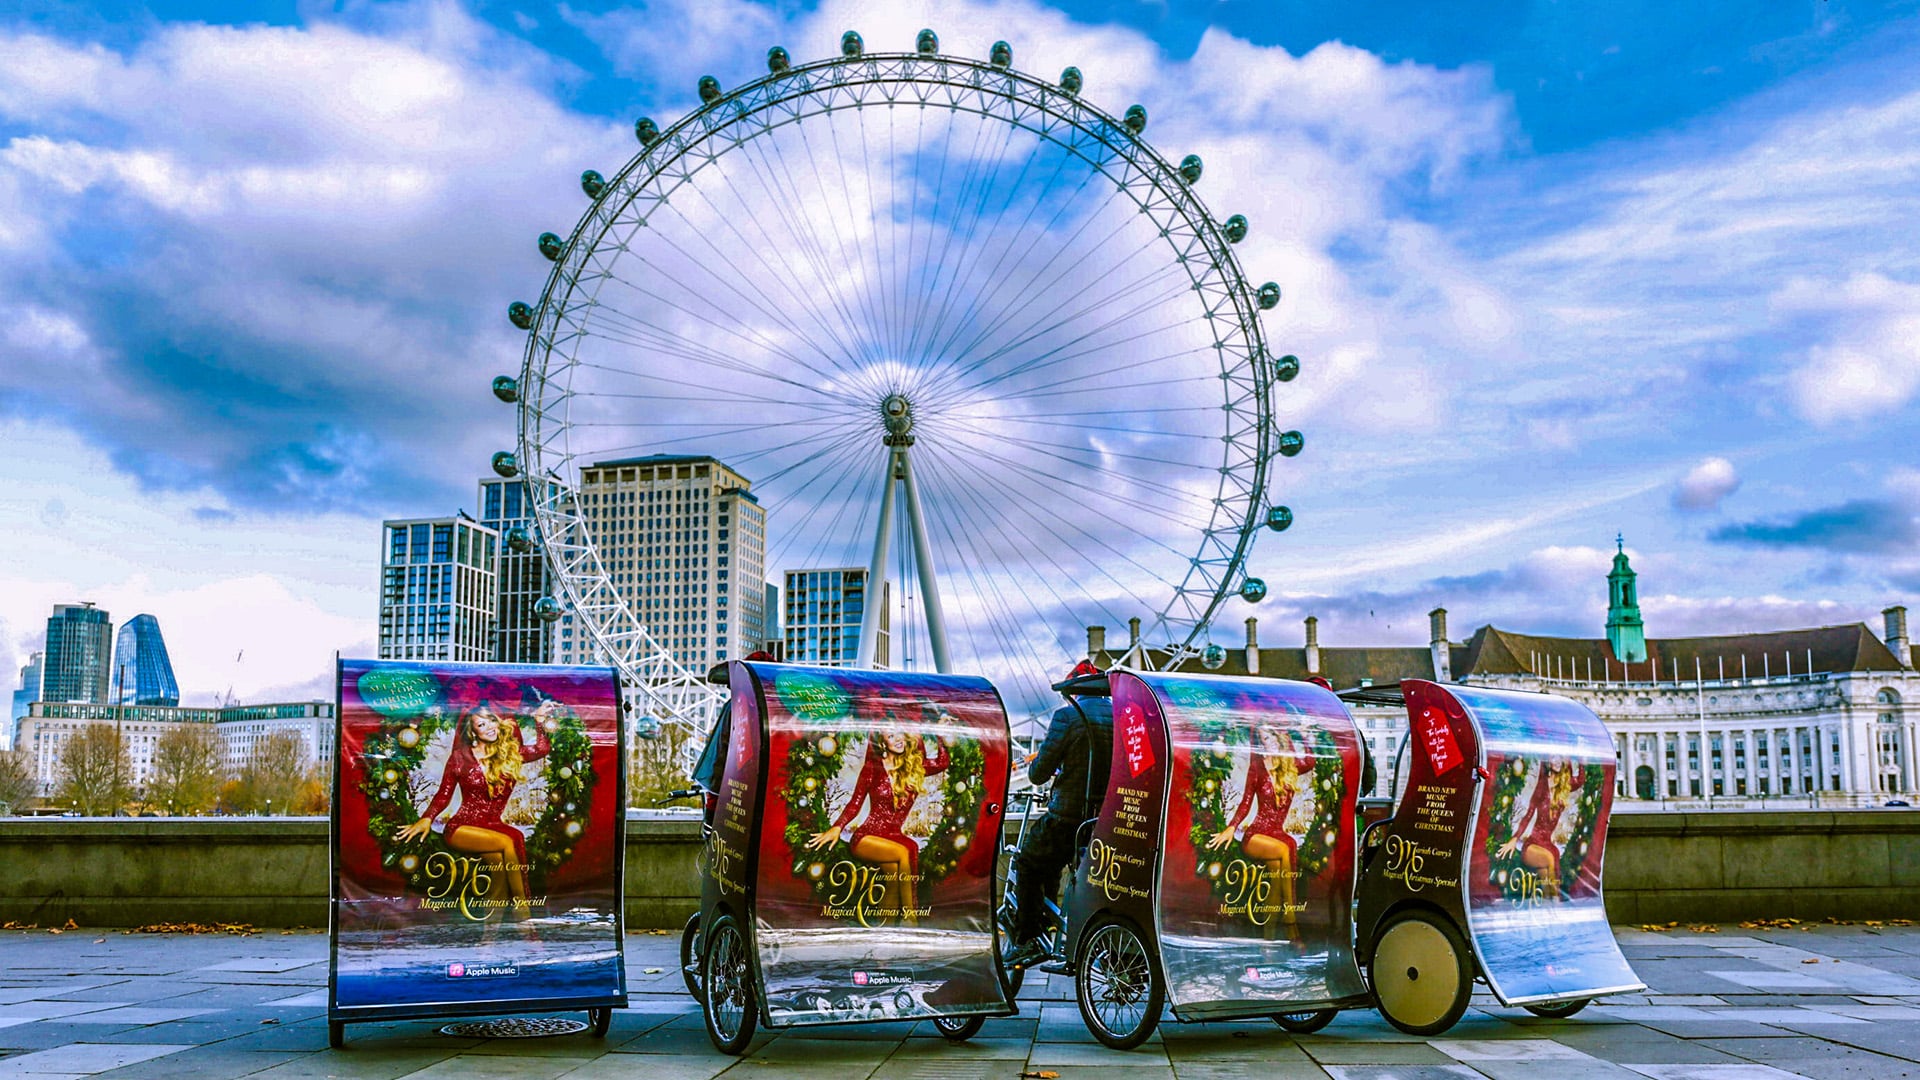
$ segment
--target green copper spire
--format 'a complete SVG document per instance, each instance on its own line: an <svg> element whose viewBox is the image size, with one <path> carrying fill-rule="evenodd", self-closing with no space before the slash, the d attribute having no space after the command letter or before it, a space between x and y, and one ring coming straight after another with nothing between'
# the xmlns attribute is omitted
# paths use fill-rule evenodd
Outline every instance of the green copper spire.
<svg viewBox="0 0 1920 1080"><path fill-rule="evenodd" d="M1607 636L1616 658L1627 663L1641 663L1647 661L1647 649L1642 618L1637 599L1636 576L1624 551L1624 537L1616 536L1617 550L1612 569L1608 576L1610 600L1607 622Z"/></svg>

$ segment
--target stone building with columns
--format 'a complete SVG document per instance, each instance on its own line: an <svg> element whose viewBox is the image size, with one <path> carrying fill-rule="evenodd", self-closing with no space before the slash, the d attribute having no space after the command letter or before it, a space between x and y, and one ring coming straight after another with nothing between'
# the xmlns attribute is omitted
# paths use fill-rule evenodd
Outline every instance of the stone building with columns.
<svg viewBox="0 0 1920 1080"><path fill-rule="evenodd" d="M1615 737L1620 765L1617 795L1623 810L1661 806L1874 806L1898 799L1920 804L1920 675L1914 668L1905 606L1887 607L1880 636L1864 623L1758 633L1685 638L1647 638L1638 607L1635 576L1622 550L1609 575L1610 603L1606 637L1580 638L1533 635L1483 625L1462 643L1449 639L1446 609L1431 611L1430 644L1423 647L1349 647L1321 645L1316 618L1306 617L1302 647L1274 648L1260 644L1257 619L1247 619L1245 647L1229 650L1217 673L1299 679L1324 678L1338 690L1416 678L1559 694L1584 703L1605 721ZM1405 732L1405 714L1397 709L1356 708L1354 712L1387 777ZM1102 628L1089 628L1090 656L1104 667L1127 655L1107 650ZM1197 658L1182 668L1205 670Z"/></svg>

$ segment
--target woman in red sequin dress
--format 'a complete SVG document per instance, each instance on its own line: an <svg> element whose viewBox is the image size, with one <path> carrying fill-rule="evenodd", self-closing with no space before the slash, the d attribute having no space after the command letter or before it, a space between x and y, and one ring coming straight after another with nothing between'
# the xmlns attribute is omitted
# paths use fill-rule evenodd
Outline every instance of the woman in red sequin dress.
<svg viewBox="0 0 1920 1080"><path fill-rule="evenodd" d="M944 744L922 736L896 730L874 733L868 737L866 756L852 797L829 829L821 831L809 840L806 847L817 850L833 844L865 805L868 811L865 820L850 834L850 851L857 858L875 865L894 886L887 890L908 924L917 922L918 844L903 832L903 823L923 792L927 777L945 771L950 761ZM924 749L930 740L935 754L929 759Z"/></svg>
<svg viewBox="0 0 1920 1080"><path fill-rule="evenodd" d="M1244 825L1242 848L1249 858L1263 863L1268 879L1279 886L1282 920L1292 938L1298 936L1295 892L1298 840L1284 828L1294 800L1301 787L1301 774L1311 775L1316 760L1297 745L1293 731L1262 722L1253 728L1256 752L1251 756L1240 804L1206 845L1209 850L1221 850L1232 840L1238 826Z"/></svg>
<svg viewBox="0 0 1920 1080"><path fill-rule="evenodd" d="M519 830L503 821L502 815L515 788L524 778L524 763L545 758L550 749L544 723L534 724L535 742L526 746L521 729L515 718L502 719L489 702L482 701L461 717L440 786L420 820L395 832L396 840L411 841L427 835L433 820L447 808L456 789L462 798L460 808L446 820L444 838L451 850L479 856L494 877L496 897L504 883L511 916L522 919L530 914L525 839Z"/></svg>
<svg viewBox="0 0 1920 1080"><path fill-rule="evenodd" d="M1508 857L1518 850L1523 866L1539 875L1542 895L1550 899L1558 898L1561 890L1561 849L1556 839L1561 820L1573 800L1574 792L1583 784L1583 778L1570 761L1557 757L1548 760L1535 784L1526 808L1514 821L1512 835L1498 850L1499 857Z"/></svg>

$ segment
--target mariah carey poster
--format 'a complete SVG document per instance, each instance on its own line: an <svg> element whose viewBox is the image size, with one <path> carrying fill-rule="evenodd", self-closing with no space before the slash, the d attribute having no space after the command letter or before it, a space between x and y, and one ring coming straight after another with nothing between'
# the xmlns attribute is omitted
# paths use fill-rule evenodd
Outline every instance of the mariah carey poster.
<svg viewBox="0 0 1920 1080"><path fill-rule="evenodd" d="M1488 783L1482 785L1467 875L1468 919L1485 972L1500 997L1511 1003L1622 992L1641 985L1612 938L1601 893L1602 859L1615 776L1615 743L1599 719L1587 708L1561 697L1449 686L1445 690L1467 708L1482 738Z"/></svg>
<svg viewBox="0 0 1920 1080"><path fill-rule="evenodd" d="M756 664L766 722L768 766L755 892L756 938L768 1016L774 1025L1008 1013L995 962L992 919L996 847L1008 777L1008 723L998 694L985 679Z"/></svg>
<svg viewBox="0 0 1920 1080"><path fill-rule="evenodd" d="M1131 707L1134 687L1150 687L1163 718L1170 747L1169 793L1159 882L1161 955L1173 1004L1194 1013L1240 1011L1251 1004L1325 1004L1364 995L1365 989L1351 946L1355 801L1362 755L1355 723L1337 697L1315 684L1277 680L1143 675L1116 680L1116 709Z"/></svg>
<svg viewBox="0 0 1920 1080"><path fill-rule="evenodd" d="M625 1005L620 908L624 821L623 748L615 677L610 669L346 660L339 662L338 733L333 808L333 899L330 1013L332 1019L516 1011L533 1008Z"/></svg>

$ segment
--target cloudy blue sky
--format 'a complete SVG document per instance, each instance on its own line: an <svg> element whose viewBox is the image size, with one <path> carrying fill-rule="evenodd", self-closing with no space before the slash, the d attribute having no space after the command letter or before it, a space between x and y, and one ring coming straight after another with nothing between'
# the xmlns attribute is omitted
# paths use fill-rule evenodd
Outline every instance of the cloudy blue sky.
<svg viewBox="0 0 1920 1080"><path fill-rule="evenodd" d="M1305 365L1279 406L1310 444L1274 481L1299 524L1259 543L1254 566L1274 591L1258 609L1229 608L1225 640L1258 613L1267 644L1298 643L1302 616L1319 614L1325 644L1424 642L1429 607L1448 606L1456 638L1485 623L1541 632L1598 634L1613 535L1626 534L1655 636L1870 621L1889 603L1920 601L1920 227L1920 3L1159 4L666 2L635 5L463 3L74 5L15 0L0 25L0 508L14 553L0 569L0 670L17 670L53 603L84 599L161 617L189 700L319 693L333 650L371 651L380 518L470 508L488 453L512 442L512 416L487 395L488 378L516 367L521 341L499 312L537 290L545 268L529 241L578 217L580 169L611 170L631 155L633 116L675 117L693 106L701 73L733 84L758 73L768 44L825 56L850 26L877 48L904 48L929 24L949 51L980 55L1004 37L1029 71L1085 70L1089 96L1114 111L1142 101L1161 135L1207 149L1209 205L1247 211L1259 227L1239 253L1250 274L1286 287L1267 334Z"/></svg>

